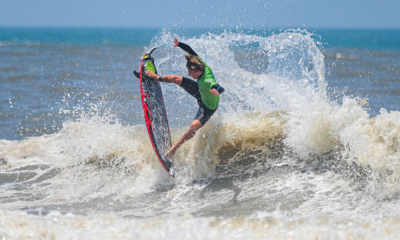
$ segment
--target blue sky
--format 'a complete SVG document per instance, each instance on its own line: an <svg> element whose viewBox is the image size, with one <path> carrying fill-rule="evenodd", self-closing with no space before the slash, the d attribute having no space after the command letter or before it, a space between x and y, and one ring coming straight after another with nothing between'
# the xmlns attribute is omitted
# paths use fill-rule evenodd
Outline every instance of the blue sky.
<svg viewBox="0 0 400 240"><path fill-rule="evenodd" d="M293 28L297 27L306 28L395 28L400 29L400 0L246 0L228 1L224 0L125 0L0 0L0 27L117 27L140 28L156 27L161 28L194 28L199 27L212 28L216 27L239 28Z"/></svg>

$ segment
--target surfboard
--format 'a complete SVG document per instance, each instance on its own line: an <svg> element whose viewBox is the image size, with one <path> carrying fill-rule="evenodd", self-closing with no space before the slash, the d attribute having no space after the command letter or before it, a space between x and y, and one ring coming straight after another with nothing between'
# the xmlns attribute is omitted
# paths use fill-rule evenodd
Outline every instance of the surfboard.
<svg viewBox="0 0 400 240"><path fill-rule="evenodd" d="M150 140L157 157L164 168L173 178L174 176L173 163L173 159L169 157L165 157L164 155L172 146L168 121L166 108L165 105L160 81L152 79L146 76L145 71L149 70L157 74L157 70L154 62L154 58L150 55L158 48L153 48L148 54L144 54L141 64L140 74L135 71L134 75L140 79L140 85L142 104L144 114L145 122Z"/></svg>

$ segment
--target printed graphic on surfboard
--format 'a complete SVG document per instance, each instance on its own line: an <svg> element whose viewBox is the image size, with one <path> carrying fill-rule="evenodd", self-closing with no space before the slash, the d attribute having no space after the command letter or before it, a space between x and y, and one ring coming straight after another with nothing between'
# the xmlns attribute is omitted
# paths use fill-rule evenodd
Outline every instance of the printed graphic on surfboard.
<svg viewBox="0 0 400 240"><path fill-rule="evenodd" d="M135 72L136 77L140 78L141 92L142 103L146 125L153 148L159 160L167 172L174 178L173 163L173 159L165 157L164 154L172 147L166 109L161 86L159 81L149 78L145 75L145 71L148 70L158 73L155 66L154 60L151 56L156 47L149 52L151 53L145 54L142 60L140 74Z"/></svg>

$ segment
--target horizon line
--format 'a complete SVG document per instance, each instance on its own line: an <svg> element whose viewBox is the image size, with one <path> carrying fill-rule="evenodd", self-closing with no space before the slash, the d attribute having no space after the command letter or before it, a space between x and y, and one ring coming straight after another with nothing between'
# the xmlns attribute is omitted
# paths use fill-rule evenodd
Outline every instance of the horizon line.
<svg viewBox="0 0 400 240"><path fill-rule="evenodd" d="M221 30L225 29L228 30L280 30L301 29L324 30L400 30L400 27L314 27L299 26L277 27L262 27L258 26L250 27L241 27L237 28L236 26L228 27L214 26L216 27L160 27L150 26L146 27L132 26L6 26L0 25L0 28L5 29L123 29L130 30L128 29L137 30L164 30L162 29L171 30L181 29L194 30L204 29Z"/></svg>

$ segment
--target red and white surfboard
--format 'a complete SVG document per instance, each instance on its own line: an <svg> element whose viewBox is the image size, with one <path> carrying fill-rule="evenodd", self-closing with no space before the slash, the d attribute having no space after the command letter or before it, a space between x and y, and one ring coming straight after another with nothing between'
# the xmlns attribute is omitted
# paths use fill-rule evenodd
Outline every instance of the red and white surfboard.
<svg viewBox="0 0 400 240"><path fill-rule="evenodd" d="M154 62L154 59L150 56L156 48L154 48L149 53L144 55L142 59L140 74L140 84L142 104L143 108L145 121L151 143L156 154L160 162L167 172L174 178L173 159L165 157L164 155L172 146L166 108L165 105L161 86L159 81L149 78L145 75L145 71L149 70L157 73Z"/></svg>

